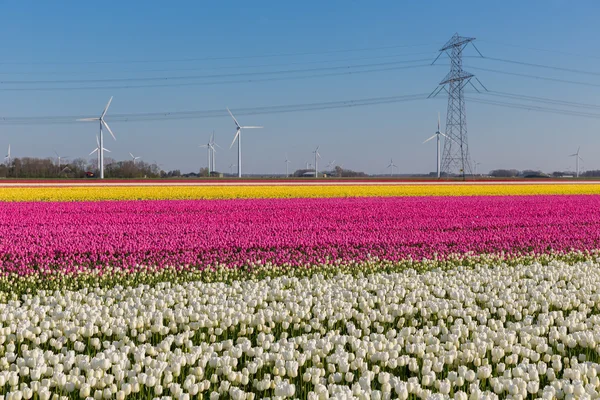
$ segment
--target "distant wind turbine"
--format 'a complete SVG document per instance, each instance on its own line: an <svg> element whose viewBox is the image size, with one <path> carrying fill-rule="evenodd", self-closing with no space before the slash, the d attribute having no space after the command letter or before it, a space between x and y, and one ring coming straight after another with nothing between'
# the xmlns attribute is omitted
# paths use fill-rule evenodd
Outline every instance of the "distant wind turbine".
<svg viewBox="0 0 600 400"><path fill-rule="evenodd" d="M583 157L582 159L579 154L580 150L580 147L578 147L578 149L576 153L570 155L569 157L576 157L576 177L579 177L580 171L579 166L579 162L580 160L583 161Z"/></svg>
<svg viewBox="0 0 600 400"><path fill-rule="evenodd" d="M230 175L233 175L232 170L235 166L236 168L236 164L232 163L229 166Z"/></svg>
<svg viewBox="0 0 600 400"><path fill-rule="evenodd" d="M329 169L334 167L334 164L336 160L332 160L334 161L329 162L326 167L327 170L329 170Z"/></svg>
<svg viewBox="0 0 600 400"><path fill-rule="evenodd" d="M389 170L390 168L390 176L394 175L393 174L394 168L397 168L397 165L394 164L393 159L390 159L390 163L387 167Z"/></svg>
<svg viewBox="0 0 600 400"><path fill-rule="evenodd" d="M286 171L286 177L289 177L289 165L290 161L289 161L287 153L285 155Z"/></svg>
<svg viewBox="0 0 600 400"><path fill-rule="evenodd" d="M104 119L108 109L112 101L113 97L111 97L108 102L100 117L94 118L89 118L79 119L76 121L95 122L99 122L99 141L98 145L99 155L99 163L100 179L104 179L104 158L103 135L103 126L107 129L116 142L116 138L109 126Z"/></svg>
<svg viewBox="0 0 600 400"><path fill-rule="evenodd" d="M61 165L61 161L69 157L67 156L60 156L55 149L54 152L55 153L57 157L57 161L58 169L60 169Z"/></svg>
<svg viewBox="0 0 600 400"><path fill-rule="evenodd" d="M212 144L212 136L207 143L198 147L202 148L206 148L207 150L207 164L208 174L210 177L211 173L211 170L213 162L212 163L213 157L214 152L213 154L214 147Z"/></svg>
<svg viewBox="0 0 600 400"><path fill-rule="evenodd" d="M318 151L320 146L316 146L318 147L312 152L315 154L315 178L319 177L318 176L318 159L322 158L321 157L320 153Z"/></svg>
<svg viewBox="0 0 600 400"><path fill-rule="evenodd" d="M100 150L100 142L98 136L96 136L97 147L91 152L88 154L91 155L97 152L97 167L100 172L101 169L101 163L100 154L102 153ZM110 153L111 151L105 148L102 148L102 150Z"/></svg>
<svg viewBox="0 0 600 400"><path fill-rule="evenodd" d="M441 174L441 168L440 161L441 163L440 154L440 136L442 136L448 139L448 136L447 136L441 132L440 127L440 116L438 112L438 121L437 130L434 135L429 138L423 142L423 144L435 138L437 138L437 157L436 161L437 169L437 178L440 178Z"/></svg>
<svg viewBox="0 0 600 400"><path fill-rule="evenodd" d="M215 140L215 136L214 129L209 144L211 148L212 152L212 172L216 171L216 147L218 147L222 149L222 147L217 144Z"/></svg>
<svg viewBox="0 0 600 400"><path fill-rule="evenodd" d="M140 156L136 156L138 157L134 156L130 151L129 155L130 155L132 159L134 164L135 164L136 161L142 157Z"/></svg>
<svg viewBox="0 0 600 400"><path fill-rule="evenodd" d="M477 161L473 160L474 164L474 171L475 175L479 175L477 173L477 166L482 164L479 162L475 162Z"/></svg>
<svg viewBox="0 0 600 400"><path fill-rule="evenodd" d="M231 149L237 139L238 143L238 165L237 163L238 171L238 177L241 178L242 176L242 146L241 148L242 130L245 129L257 129L264 128L261 126L241 126L235 118L229 109L227 107L227 110L234 121L236 125L236 133L232 142L230 146Z"/></svg>
<svg viewBox="0 0 600 400"><path fill-rule="evenodd" d="M9 143L8 148L7 155L5 157L6 165L9 166L10 166L11 162L11 146Z"/></svg>

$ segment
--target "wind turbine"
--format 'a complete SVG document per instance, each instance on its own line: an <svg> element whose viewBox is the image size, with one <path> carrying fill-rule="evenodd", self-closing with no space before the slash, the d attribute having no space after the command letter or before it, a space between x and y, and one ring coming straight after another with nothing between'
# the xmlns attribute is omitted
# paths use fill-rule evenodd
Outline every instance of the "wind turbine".
<svg viewBox="0 0 600 400"><path fill-rule="evenodd" d="M321 157L320 153L318 151L320 146L316 146L318 147L312 152L315 154L315 178L319 177L318 176L318 159L322 158Z"/></svg>
<svg viewBox="0 0 600 400"><path fill-rule="evenodd" d="M390 163L387 167L389 170L390 168L390 176L394 175L393 174L394 168L396 167L397 169L397 165L394 164L393 159L390 159Z"/></svg>
<svg viewBox="0 0 600 400"><path fill-rule="evenodd" d="M477 175L477 166L481 164L480 162L475 162L477 161L473 160L474 164L474 174Z"/></svg>
<svg viewBox="0 0 600 400"><path fill-rule="evenodd" d="M216 151L217 153L215 146L221 148L222 150L222 147L217 144L215 140L215 136L214 129L209 144L209 145L212 151L212 172L216 171Z"/></svg>
<svg viewBox="0 0 600 400"><path fill-rule="evenodd" d="M236 165L237 164L231 163L229 167L230 175L232 175L232 171L233 167L236 167Z"/></svg>
<svg viewBox="0 0 600 400"><path fill-rule="evenodd" d="M103 136L103 126L107 129L116 142L116 138L109 126L104 119L108 109L112 101L113 97L111 97L108 102L105 108L100 117L96 118L89 118L79 119L76 121L95 122L99 122L99 129L100 127L98 148L99 154L99 161L100 179L104 179L104 157Z"/></svg>
<svg viewBox="0 0 600 400"><path fill-rule="evenodd" d="M583 157L582 159L579 154L580 148L579 146L578 149L576 153L570 155L569 157L576 157L576 177L579 177L579 162L580 160L583 161Z"/></svg>
<svg viewBox="0 0 600 400"><path fill-rule="evenodd" d="M130 151L129 155L130 155L132 159L134 164L135 164L136 160L140 159L142 157L140 156L136 156L138 157L134 156Z"/></svg>
<svg viewBox="0 0 600 400"><path fill-rule="evenodd" d="M207 144L201 145L198 147L202 148L206 148L207 150L207 161L208 175L210 178L211 172L211 168L213 153L212 155L212 150L214 150L214 148L212 145L212 137Z"/></svg>
<svg viewBox="0 0 600 400"><path fill-rule="evenodd" d="M11 146L9 143L8 147L8 151L6 156L5 157L7 167L10 166L11 160Z"/></svg>
<svg viewBox="0 0 600 400"><path fill-rule="evenodd" d="M68 156L61 156L54 150L55 155L56 153L57 159L58 168L60 171L61 164L61 160L68 158Z"/></svg>
<svg viewBox="0 0 600 400"><path fill-rule="evenodd" d="M241 134L243 129L255 129L264 128L261 126L240 126L238 122L233 115L227 107L227 110L234 121L236 125L236 133L230 147L231 149L237 138L238 144L238 177L241 178L242 176L242 162L241 139Z"/></svg>
<svg viewBox="0 0 600 400"><path fill-rule="evenodd" d="M333 167L336 160L332 160L334 161L329 162L326 167L329 171L329 168L332 168Z"/></svg>
<svg viewBox="0 0 600 400"><path fill-rule="evenodd" d="M286 166L286 178L289 177L289 165L290 161L288 160L288 156L286 152L285 158L286 156L285 160Z"/></svg>
<svg viewBox="0 0 600 400"><path fill-rule="evenodd" d="M100 142L98 136L96 136L97 146L93 151L88 154L91 155L95 153L96 152L98 152L97 157L97 163L98 169L100 172L101 168L101 161L100 156L102 152L100 150ZM102 150L110 153L111 151L105 148L102 148Z"/></svg>
<svg viewBox="0 0 600 400"><path fill-rule="evenodd" d="M440 178L441 173L440 156L440 136L442 136L446 138L446 139L450 139L448 137L440 131L440 115L438 112L438 125L437 130L434 135L429 138L423 142L423 144L433 139L433 138L437 138L437 159L436 163L437 167L437 178Z"/></svg>

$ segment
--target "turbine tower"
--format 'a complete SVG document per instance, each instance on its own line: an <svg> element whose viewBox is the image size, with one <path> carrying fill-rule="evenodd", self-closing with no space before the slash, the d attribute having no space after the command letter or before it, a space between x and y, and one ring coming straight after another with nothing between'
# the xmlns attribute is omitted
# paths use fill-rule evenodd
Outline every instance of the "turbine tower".
<svg viewBox="0 0 600 400"><path fill-rule="evenodd" d="M286 169L286 178L289 177L289 165L290 161L289 161L287 153L286 153L285 157Z"/></svg>
<svg viewBox="0 0 600 400"><path fill-rule="evenodd" d="M76 121L93 122L99 122L99 127L100 131L98 136L99 138L98 146L99 156L99 163L100 179L104 179L104 150L103 131L103 126L106 128L116 142L116 138L112 131L104 119L108 109L112 101L113 97L111 97L108 102L100 117L94 118L89 118L79 119Z"/></svg>
<svg viewBox="0 0 600 400"><path fill-rule="evenodd" d="M487 90L475 76L462 68L462 61L463 51L467 45L472 44L479 54L483 57L472 42L475 38L459 36L456 32L449 41L440 49L440 53L432 64L436 62L444 52L448 55L450 63L450 71L440 83L438 88L428 96L433 97L445 89L448 94L448 100L446 126L446 137L444 141L443 154L441 162L441 171L449 174L457 172L464 177L468 174L472 174L472 168L470 160L468 144L466 112L464 93L465 87L469 84L474 87L476 91L481 91L470 81L474 78L486 92Z"/></svg>
<svg viewBox="0 0 600 400"><path fill-rule="evenodd" d="M91 152L88 154L91 155L97 152L97 166L99 172L101 168L100 153L100 142L98 138L98 136L96 136L97 147ZM101 149L104 149L102 150L110 153L111 152L109 149L103 148Z"/></svg>
<svg viewBox="0 0 600 400"><path fill-rule="evenodd" d="M387 167L389 170L390 168L390 176L394 175L393 174L394 168L396 167L397 169L397 165L394 164L393 159L390 159L390 163Z"/></svg>
<svg viewBox="0 0 600 400"><path fill-rule="evenodd" d="M11 146L9 143L8 148L7 155L5 157L7 167L10 167L11 161Z"/></svg>
<svg viewBox="0 0 600 400"><path fill-rule="evenodd" d="M231 148L237 139L238 143L238 178L242 178L242 159L241 142L242 136L241 134L243 129L255 129L264 128L261 126L240 126L238 122L233 115L227 107L227 110L234 121L236 125L236 133L230 147Z"/></svg>
<svg viewBox="0 0 600 400"><path fill-rule="evenodd" d="M212 144L212 136L208 143L203 145L199 145L200 148L206 148L207 150L207 163L208 175L210 178L211 174L211 170L213 163L212 161L215 153L211 152L215 149L214 148Z"/></svg>
<svg viewBox="0 0 600 400"><path fill-rule="evenodd" d="M55 155L56 153L57 159L58 169L60 170L61 165L61 161L68 158L68 156L60 156L56 150L54 150Z"/></svg>
<svg viewBox="0 0 600 400"><path fill-rule="evenodd" d="M209 143L212 153L212 171L215 172L216 170L216 147L218 147L222 149L222 147L217 144L215 140L215 136L214 129Z"/></svg>
<svg viewBox="0 0 600 400"><path fill-rule="evenodd" d="M579 162L580 160L583 161L583 157L582 159L579 154L580 150L580 147L578 147L578 149L576 153L570 155L569 157L576 157L576 176L578 179L580 171L579 168Z"/></svg>
<svg viewBox="0 0 600 400"><path fill-rule="evenodd" d="M312 152L315 154L315 178L318 178L318 159L322 158L321 157L320 153L318 151L320 146L316 146L318 147Z"/></svg>
<svg viewBox="0 0 600 400"><path fill-rule="evenodd" d="M429 141L434 138L437 138L437 156L436 160L437 170L437 178L440 178L441 174L440 165L440 136L444 136L447 140L448 138L445 134L441 132L440 127L440 116L438 112L438 121L437 130L434 135L429 138L423 142L423 144Z"/></svg>

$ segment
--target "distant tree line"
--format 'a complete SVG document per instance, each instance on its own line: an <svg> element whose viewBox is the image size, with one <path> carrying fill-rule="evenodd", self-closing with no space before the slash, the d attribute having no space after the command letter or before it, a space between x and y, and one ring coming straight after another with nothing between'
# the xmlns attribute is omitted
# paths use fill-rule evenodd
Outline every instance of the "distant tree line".
<svg viewBox="0 0 600 400"><path fill-rule="evenodd" d="M0 178L38 178L42 179L59 178L82 178L87 177L91 173L98 177L99 173L96 160L87 160L83 158L78 158L68 162L62 162L59 166L56 159L48 158L21 157L12 159L9 164L6 163L0 164ZM165 172L158 165L148 163L141 161L117 161L110 158L105 158L105 178L127 178L131 179L140 178L152 178L176 176L181 176L180 170Z"/></svg>

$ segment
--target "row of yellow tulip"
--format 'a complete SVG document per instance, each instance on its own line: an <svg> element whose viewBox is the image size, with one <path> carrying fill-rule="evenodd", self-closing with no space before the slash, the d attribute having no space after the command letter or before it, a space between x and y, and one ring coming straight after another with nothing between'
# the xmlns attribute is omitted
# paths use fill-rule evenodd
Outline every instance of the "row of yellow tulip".
<svg viewBox="0 0 600 400"><path fill-rule="evenodd" d="M521 185L500 184L492 185L455 185L368 185L346 186L200 186L113 186L89 187L0 187L0 201L81 201L126 200L238 199L247 198L322 198L345 197L386 197L409 196L499 196L522 195L600 194L600 184L559 184L545 185L541 184Z"/></svg>

